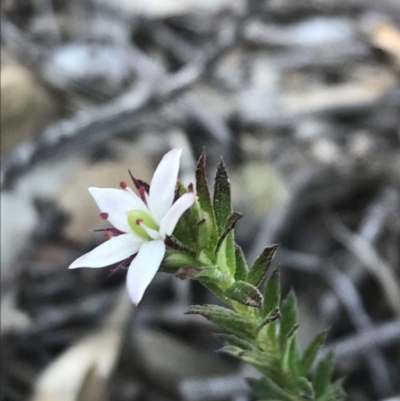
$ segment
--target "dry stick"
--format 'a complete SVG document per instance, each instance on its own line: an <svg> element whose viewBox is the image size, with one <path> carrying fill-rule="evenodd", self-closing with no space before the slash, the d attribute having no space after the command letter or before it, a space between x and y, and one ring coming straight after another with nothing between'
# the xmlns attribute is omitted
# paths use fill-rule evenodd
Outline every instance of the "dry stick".
<svg viewBox="0 0 400 401"><path fill-rule="evenodd" d="M167 75L159 85L150 90L145 85L143 90L138 93L124 95L109 103L86 112L52 126L44 131L40 140L35 143L26 143L17 148L8 161L4 163L1 175L1 188L11 187L22 173L28 169L36 165L44 158L54 157L65 151L65 146L73 144L76 137L83 137L85 145L99 143L129 128L138 117L144 113L157 109L165 103L174 99L189 88L201 78L204 73L215 65L220 59L235 43L247 15L242 15L232 22L224 26L218 40L196 60L188 64L176 73Z"/></svg>
<svg viewBox="0 0 400 401"><path fill-rule="evenodd" d="M390 214L395 213L400 196L395 188L385 187L379 194L373 202L367 209L366 214L360 224L358 235L364 239L364 240L373 245L382 233L382 232ZM355 285L358 286L363 280L368 272L368 270L360 266L360 261L351 256L344 263L350 267L349 276ZM340 303L336 297L332 294L327 294L328 301L331 306L329 316L326 320L333 320L334 316L337 316L340 307Z"/></svg>
<svg viewBox="0 0 400 401"><path fill-rule="evenodd" d="M330 229L334 238L338 241L355 256L362 262L362 266L366 268L376 279L380 286L388 304L396 315L400 317L400 284L391 266L383 260L372 246L360 235L352 233L337 217L329 216L328 220Z"/></svg>
<svg viewBox="0 0 400 401"><path fill-rule="evenodd" d="M289 250L281 248L279 252L279 260L284 266L319 275L334 292L345 309L355 328L360 332L373 327L373 322L365 310L363 306L361 297L357 289L349 278L333 265L324 261L317 256ZM364 355L367 361L372 380L375 388L380 397L390 396L394 390L393 384L390 378L390 373L384 358L377 348L369 348L364 350Z"/></svg>
<svg viewBox="0 0 400 401"><path fill-rule="evenodd" d="M394 320L371 328L359 333L345 337L345 338L335 342L324 348L319 357L322 358L330 350L334 351L336 359L339 361L351 359L364 353L368 349L375 347L381 347L390 345L396 342L400 341L400 320Z"/></svg>

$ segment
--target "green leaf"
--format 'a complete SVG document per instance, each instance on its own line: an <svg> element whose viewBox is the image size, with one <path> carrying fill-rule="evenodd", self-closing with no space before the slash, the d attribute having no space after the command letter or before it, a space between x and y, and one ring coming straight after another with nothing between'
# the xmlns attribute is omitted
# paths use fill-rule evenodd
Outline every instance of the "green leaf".
<svg viewBox="0 0 400 401"><path fill-rule="evenodd" d="M226 346L218 351L235 357L251 365L267 376L278 384L282 385L286 382L286 377L284 376L279 368L279 364L274 354L259 350L255 349L251 350L243 350L237 347L233 346Z"/></svg>
<svg viewBox="0 0 400 401"><path fill-rule="evenodd" d="M259 326L258 330L260 331L267 325L275 321L281 317L281 313L279 307L277 307L277 308L273 310L264 318Z"/></svg>
<svg viewBox="0 0 400 401"><path fill-rule="evenodd" d="M234 232L232 231L230 232L229 232L224 242L225 244L226 262L232 277L234 277L235 273L236 266L235 253L235 249Z"/></svg>
<svg viewBox="0 0 400 401"><path fill-rule="evenodd" d="M233 230L236 224L243 216L244 215L238 212L233 212L228 218L223 232L219 238L217 243L216 250L217 253L221 245L230 232Z"/></svg>
<svg viewBox="0 0 400 401"><path fill-rule="evenodd" d="M229 299L224 295L224 291L219 287L219 285L204 278L201 277L196 279L198 281L211 292L217 296L220 300L227 304L229 303Z"/></svg>
<svg viewBox="0 0 400 401"><path fill-rule="evenodd" d="M217 282L221 274L216 267L212 266L193 266L185 266L179 269L175 274L176 277L183 280L188 279L197 279L197 280L201 279L208 280L213 282Z"/></svg>
<svg viewBox="0 0 400 401"><path fill-rule="evenodd" d="M314 398L314 392L312 384L304 377L296 377L294 382L294 386L298 395L301 397L311 400L315 399Z"/></svg>
<svg viewBox="0 0 400 401"><path fill-rule="evenodd" d="M279 336L279 345L282 353L284 352L288 338L292 330L296 327L297 323L297 307L295 295L293 291L290 292L286 299L282 302L281 311L280 327Z"/></svg>
<svg viewBox="0 0 400 401"><path fill-rule="evenodd" d="M289 373L294 376L296 376L299 374L299 370L300 358L296 335L292 335L288 340L285 349L282 362L283 370Z"/></svg>
<svg viewBox="0 0 400 401"><path fill-rule="evenodd" d="M266 284L264 292L264 303L262 311L262 317L266 317L274 310L279 309L280 301L280 273L278 267L273 273L270 278Z"/></svg>
<svg viewBox="0 0 400 401"><path fill-rule="evenodd" d="M186 266L198 266L199 264L195 256L185 252L168 249L167 254L161 266L160 270L166 272L171 273L175 273L180 268Z"/></svg>
<svg viewBox="0 0 400 401"><path fill-rule="evenodd" d="M267 334L267 338L268 338L272 347L276 348L277 346L277 322L275 321L273 321L269 323L268 324L266 327Z"/></svg>
<svg viewBox="0 0 400 401"><path fill-rule="evenodd" d="M250 386L256 395L258 397L265 400L274 400L274 399L282 401L295 401L296 399L267 377L263 377L259 379L249 378L247 380Z"/></svg>
<svg viewBox="0 0 400 401"><path fill-rule="evenodd" d="M213 224L210 216L207 212L203 212L202 218L197 224L198 232L197 243L200 249L204 249L208 250L212 253L213 245L213 241L212 243L213 235Z"/></svg>
<svg viewBox="0 0 400 401"><path fill-rule="evenodd" d="M213 202L214 210L218 232L219 235L222 235L229 217L233 212L232 208L231 199L231 190L228 175L222 158L217 168L215 181Z"/></svg>
<svg viewBox="0 0 400 401"><path fill-rule="evenodd" d="M217 230L215 216L213 207L209 191L208 186L206 175L206 153L204 148L197 163L196 172L196 192L200 206L202 211L206 212L210 217L212 224L213 229L212 238L211 237L213 246L215 246L217 239Z"/></svg>
<svg viewBox="0 0 400 401"><path fill-rule="evenodd" d="M225 329L242 338L252 340L255 338L257 327L254 323L244 319L237 313L229 309L213 305L206 305L202 306L191 306L189 310L186 314L199 314L203 316L207 319L217 324Z"/></svg>
<svg viewBox="0 0 400 401"><path fill-rule="evenodd" d="M248 282L252 284L257 287L260 285L266 274L272 260L274 256L279 245L277 244L266 247L258 257L250 269L248 273Z"/></svg>
<svg viewBox="0 0 400 401"><path fill-rule="evenodd" d="M246 261L242 250L240 246L236 244L235 245L235 257L236 263L235 276L235 280L247 281L247 275L248 269Z"/></svg>
<svg viewBox="0 0 400 401"><path fill-rule="evenodd" d="M250 284L242 281L237 281L225 291L225 295L230 298L242 304L253 307L261 308L263 303L263 299L262 295L258 289Z"/></svg>
<svg viewBox="0 0 400 401"><path fill-rule="evenodd" d="M302 356L300 366L300 374L304 376L307 375L310 370L311 369L320 348L323 344L325 340L327 333L325 330L316 336L307 347Z"/></svg>
<svg viewBox="0 0 400 401"><path fill-rule="evenodd" d="M323 359L321 359L317 366L313 376L312 382L315 393L316 398L322 397L330 388L330 383L334 368L334 356L333 352L329 352Z"/></svg>
<svg viewBox="0 0 400 401"><path fill-rule="evenodd" d="M231 334L218 334L217 337L221 339L224 343L226 345L233 346L239 348L243 350L250 350L254 349L254 347L251 343Z"/></svg>
<svg viewBox="0 0 400 401"><path fill-rule="evenodd" d="M235 257L233 237L233 233L232 231L225 239L219 249L217 255L217 265L220 270L227 273L232 277L234 276L234 271L236 263L234 257Z"/></svg>
<svg viewBox="0 0 400 401"><path fill-rule="evenodd" d="M195 204L184 213L179 220L174 230L173 235L175 237L184 245L194 252L197 248L197 222L200 220L198 206L195 201ZM188 192L182 183L178 181L175 198L177 198Z"/></svg>

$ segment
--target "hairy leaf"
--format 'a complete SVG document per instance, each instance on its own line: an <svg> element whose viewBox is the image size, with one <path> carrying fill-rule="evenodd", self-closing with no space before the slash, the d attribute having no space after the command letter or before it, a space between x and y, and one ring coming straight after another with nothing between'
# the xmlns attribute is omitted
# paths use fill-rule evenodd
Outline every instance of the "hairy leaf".
<svg viewBox="0 0 400 401"><path fill-rule="evenodd" d="M231 194L231 190L228 175L222 158L217 168L215 182L213 203L215 216L219 235L222 235L226 225L227 220L232 213Z"/></svg>
<svg viewBox="0 0 400 401"><path fill-rule="evenodd" d="M209 320L217 324L225 329L242 338L251 340L255 338L257 328L254 323L244 319L237 313L231 310L219 306L211 305L206 305L202 306L191 306L187 314L199 314L203 316Z"/></svg>
<svg viewBox="0 0 400 401"><path fill-rule="evenodd" d="M264 303L262 311L262 316L265 317L269 315L272 311L278 309L280 304L280 275L278 267L273 273L270 278L266 284L264 292Z"/></svg>
<svg viewBox="0 0 400 401"><path fill-rule="evenodd" d="M247 281L247 275L248 269L246 261L242 250L240 246L236 244L235 247L235 255L236 265L235 276L235 280Z"/></svg>
<svg viewBox="0 0 400 401"><path fill-rule="evenodd" d="M320 333L313 339L304 352L304 354L302 355L300 367L301 367L300 374L307 375L313 364L320 348L323 344L325 340L327 334L326 330Z"/></svg>
<svg viewBox="0 0 400 401"><path fill-rule="evenodd" d="M279 245L276 244L266 247L258 257L250 269L248 273L248 282L252 284L257 287L260 285L266 274L272 260L274 256Z"/></svg>
<svg viewBox="0 0 400 401"><path fill-rule="evenodd" d="M291 291L287 297L282 303L281 310L280 328L279 335L279 345L282 353L284 352L288 338L287 338L290 334L292 330L296 327L297 323L297 308L296 299L293 291Z"/></svg>
<svg viewBox="0 0 400 401"><path fill-rule="evenodd" d="M197 163L196 170L196 192L201 209L209 215L213 226L212 243L215 246L217 239L217 230L215 216L207 181L206 174L206 153L204 148Z"/></svg>
<svg viewBox="0 0 400 401"><path fill-rule="evenodd" d="M239 348L243 350L250 350L254 349L254 347L251 343L231 334L218 334L217 337L221 339L224 343L226 345L233 346Z"/></svg>
<svg viewBox="0 0 400 401"><path fill-rule="evenodd" d="M237 281L225 291L225 295L230 298L240 303L245 305L254 307L261 308L263 303L263 299L262 295L258 289L252 285L248 283L241 281Z"/></svg>
<svg viewBox="0 0 400 401"><path fill-rule="evenodd" d="M236 224L243 216L244 215L238 212L233 212L228 218L223 232L219 238L217 244L216 249L217 253L221 245L230 232L233 230Z"/></svg>
<svg viewBox="0 0 400 401"><path fill-rule="evenodd" d="M218 351L235 357L251 365L267 376L274 381L279 384L284 384L286 379L279 368L278 363L276 356L270 353L256 349L250 350L241 350L240 348L233 346L227 346Z"/></svg>
<svg viewBox="0 0 400 401"><path fill-rule="evenodd" d="M333 352L329 352L323 359L321 359L316 368L312 381L315 393L315 397L317 398L321 397L327 392L330 387L330 382L334 368L334 356Z"/></svg>
<svg viewBox="0 0 400 401"><path fill-rule="evenodd" d="M265 400L295 401L296 399L267 377L263 377L258 379L251 378L247 379L250 386L256 395L258 397Z"/></svg>

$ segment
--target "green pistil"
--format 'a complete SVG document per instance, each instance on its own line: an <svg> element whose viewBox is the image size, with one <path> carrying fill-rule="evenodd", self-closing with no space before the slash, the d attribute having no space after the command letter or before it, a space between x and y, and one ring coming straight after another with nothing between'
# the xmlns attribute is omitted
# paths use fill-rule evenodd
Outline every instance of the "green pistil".
<svg viewBox="0 0 400 401"><path fill-rule="evenodd" d="M127 211L128 222L134 233L143 238L147 240L151 239L150 237L142 226L144 225L149 228L158 231L159 227L154 221L151 215L145 211L139 210L133 210L128 212Z"/></svg>

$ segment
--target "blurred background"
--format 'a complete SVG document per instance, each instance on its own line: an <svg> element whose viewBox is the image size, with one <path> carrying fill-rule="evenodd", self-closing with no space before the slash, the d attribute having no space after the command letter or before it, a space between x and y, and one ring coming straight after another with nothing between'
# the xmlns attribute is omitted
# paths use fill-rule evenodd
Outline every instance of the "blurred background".
<svg viewBox="0 0 400 401"><path fill-rule="evenodd" d="M221 344L212 325L200 317L183 315L190 304L216 302L201 285L160 273L149 288L139 308L134 311L124 293L125 271L110 275L110 269L66 269L75 258L103 241L102 235L92 230L105 227L87 190L88 186L117 187L120 180L129 180L128 168L139 178L149 180L162 154L172 147L184 147L181 174L184 183L193 182L195 161L206 146L210 179L222 154L228 167L234 192L234 208L246 214L237 227L236 238L251 263L266 244L281 243L274 265L280 265L284 293L295 287L300 310L300 337L303 347L318 330L330 329L325 349L336 352L336 377L346 377L344 385L351 401L400 400L400 2L396 0L135 0L5 0L1 2L1 392L1 401L223 401L252 401L243 377L257 374L248 367L214 352Z"/></svg>

